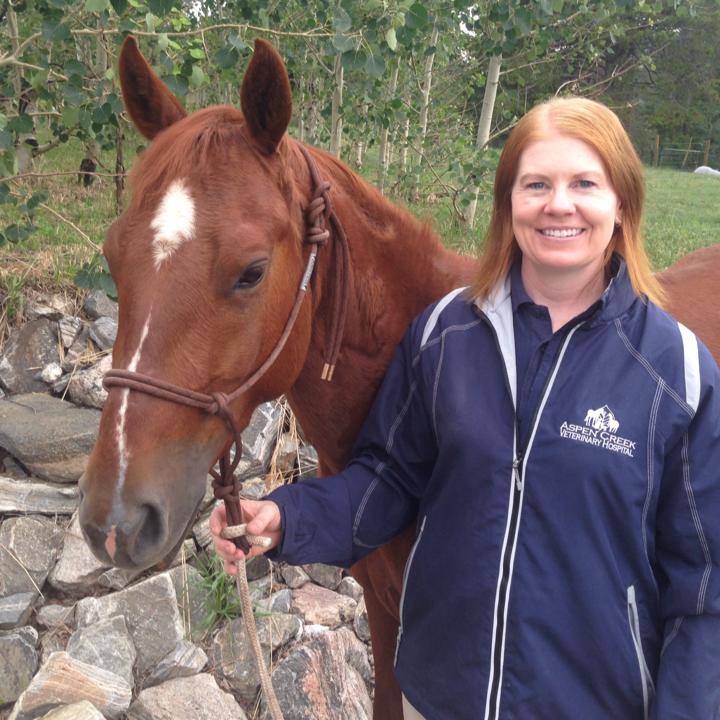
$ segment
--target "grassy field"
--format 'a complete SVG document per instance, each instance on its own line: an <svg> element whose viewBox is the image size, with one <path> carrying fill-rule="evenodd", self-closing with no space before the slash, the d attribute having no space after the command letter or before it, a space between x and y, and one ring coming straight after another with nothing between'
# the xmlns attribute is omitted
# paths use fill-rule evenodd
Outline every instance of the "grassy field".
<svg viewBox="0 0 720 720"><path fill-rule="evenodd" d="M37 180L35 187L47 189L49 198L36 214L37 232L23 244L0 246L0 315L11 321L22 314L22 291L28 287L74 294L73 278L79 267L93 258L102 242L105 230L115 215L114 186L112 177L99 177L88 190L79 186L74 173L82 156L82 146L70 143L65 147L38 159L35 169L38 173L72 173ZM720 179L672 170L647 168L647 187L646 238L652 261L657 269L662 269L687 252L720 241ZM410 206L415 214L432 222L445 243L461 252L472 253L478 249L489 212L489 197L485 196L479 201L477 229L471 232L455 220L450 201L441 197L430 204ZM106 169L114 167L114 159L109 153L100 158ZM11 217L12 206L0 206L0 212ZM370 167L364 171L370 181L374 180L375 172Z"/></svg>

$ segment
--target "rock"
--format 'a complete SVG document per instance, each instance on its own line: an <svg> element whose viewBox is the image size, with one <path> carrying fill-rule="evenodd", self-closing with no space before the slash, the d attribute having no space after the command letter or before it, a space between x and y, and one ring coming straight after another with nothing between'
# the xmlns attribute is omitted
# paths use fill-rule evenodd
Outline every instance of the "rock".
<svg viewBox="0 0 720 720"><path fill-rule="evenodd" d="M359 602L363 595L363 588L352 576L346 576L341 581L336 590L340 594L350 597Z"/></svg>
<svg viewBox="0 0 720 720"><path fill-rule="evenodd" d="M49 582L51 586L66 593L73 594L85 594L96 582L100 576L109 566L103 563L94 556L81 531L78 515L76 513L65 533L63 548L59 560L50 573Z"/></svg>
<svg viewBox="0 0 720 720"><path fill-rule="evenodd" d="M143 690L132 705L127 716L129 720L247 720L246 714L230 694L221 690L212 676L208 674L201 674L190 677L170 680L160 685Z"/></svg>
<svg viewBox="0 0 720 720"><path fill-rule="evenodd" d="M149 687L160 684L169 680L182 677L187 677L199 674L206 665L208 660L207 656L203 650L189 641L181 640L175 648L164 658L158 664L144 682L144 687Z"/></svg>
<svg viewBox="0 0 720 720"><path fill-rule="evenodd" d="M22 628L30 632L16 631L0 634L0 677L2 681L0 685L0 706L6 703L14 702L28 686L37 668L38 660L36 648L38 636L33 628Z"/></svg>
<svg viewBox="0 0 720 720"><path fill-rule="evenodd" d="M265 469L268 465L275 446L280 427L282 412L280 404L276 402L263 403L254 411L249 424L242 434L243 450L243 457L257 461Z"/></svg>
<svg viewBox="0 0 720 720"><path fill-rule="evenodd" d="M62 530L51 520L42 516L8 517L0 527L0 597L27 592L39 593L57 556L58 544L62 536Z"/></svg>
<svg viewBox="0 0 720 720"><path fill-rule="evenodd" d="M101 409L107 397L107 392L101 384L105 373L112 368L112 355L106 355L98 362L86 369L79 370L71 374L67 387L68 397L76 404Z"/></svg>
<svg viewBox="0 0 720 720"><path fill-rule="evenodd" d="M318 563L303 565L303 568L312 580L316 583L331 590L336 590L341 582L343 570L338 567Z"/></svg>
<svg viewBox="0 0 720 720"><path fill-rule="evenodd" d="M318 476L319 461L317 452L313 446L309 445L301 445L298 452L298 462L299 478L314 477Z"/></svg>
<svg viewBox="0 0 720 720"><path fill-rule="evenodd" d="M243 618L236 618L221 629L215 637L211 650L211 656L216 671L220 673L230 687L246 702L251 702L255 697L260 686L260 680L250 642L246 633ZM256 618L257 630L265 661L269 666L271 654L300 636L302 632L302 623L296 615L278 613Z"/></svg>
<svg viewBox="0 0 720 720"><path fill-rule="evenodd" d="M49 363L59 362L56 324L48 319L36 319L23 325L11 333L3 355L0 359L0 383L10 394L27 393L36 391L41 392L46 389L44 383L36 378L38 371Z"/></svg>
<svg viewBox="0 0 720 720"><path fill-rule="evenodd" d="M91 702L84 700L83 701L60 707L42 716L41 720L104 720L104 717Z"/></svg>
<svg viewBox="0 0 720 720"><path fill-rule="evenodd" d="M83 309L90 319L95 320L105 316L116 320L118 319L118 305L100 290L95 289L89 292L83 304Z"/></svg>
<svg viewBox="0 0 720 720"><path fill-rule="evenodd" d="M76 604L76 626L80 628L117 615L124 617L137 652L137 671L142 674L146 673L171 651L183 637L183 629L174 586L167 572L152 577L124 590L99 598L85 597Z"/></svg>
<svg viewBox="0 0 720 720"><path fill-rule="evenodd" d="M299 613L306 623L319 624L335 627L344 622L351 622L354 617L356 603L353 599L319 586L311 584L307 584L301 588L293 591L293 611Z"/></svg>
<svg viewBox="0 0 720 720"><path fill-rule="evenodd" d="M263 612L280 613L290 613L292 602L292 591L286 588L278 591L274 593L267 598L261 599L256 603L256 607Z"/></svg>
<svg viewBox="0 0 720 720"><path fill-rule="evenodd" d="M29 473L9 454L5 454L4 457L0 457L0 475L9 476L18 479L25 479L29 477ZM2 455L5 451L0 447L0 455Z"/></svg>
<svg viewBox="0 0 720 720"><path fill-rule="evenodd" d="M257 580L248 582L249 594L254 605L263 599L267 598L270 594L272 587L272 580L270 576L261 577Z"/></svg>
<svg viewBox="0 0 720 720"><path fill-rule="evenodd" d="M300 588L311 580L305 571L301 566L285 565L281 568L281 573L284 581L290 588L295 589Z"/></svg>
<svg viewBox="0 0 720 720"><path fill-rule="evenodd" d="M65 651L68 638L65 632L58 629L43 634L40 638L40 664L44 665L53 653Z"/></svg>
<svg viewBox="0 0 720 720"><path fill-rule="evenodd" d="M120 615L102 620L94 624L78 629L70 638L66 647L66 652L73 658L113 673L125 679L129 686L133 687L133 668L136 657L136 651L124 617Z"/></svg>
<svg viewBox="0 0 720 720"><path fill-rule="evenodd" d="M49 629L58 628L70 628L74 627L74 617L75 605L66 606L59 604L48 604L39 609L36 615L36 620L39 625Z"/></svg>
<svg viewBox="0 0 720 720"><path fill-rule="evenodd" d="M362 640L366 642L370 642L370 632L367 611L364 596L356 607L353 624L356 635Z"/></svg>
<svg viewBox="0 0 720 720"><path fill-rule="evenodd" d="M209 519L213 509L222 501L216 501L207 511L203 513L197 522L192 526L192 534L198 545L202 548L208 548L212 543L212 536L209 527Z"/></svg>
<svg viewBox="0 0 720 720"><path fill-rule="evenodd" d="M112 719L117 718L129 707L131 699L131 688L124 679L112 673L74 659L65 652L57 652L52 654L17 701L8 720L31 720L58 706L70 704L83 700L88 700L105 716Z"/></svg>
<svg viewBox="0 0 720 720"><path fill-rule="evenodd" d="M38 596L38 592L34 591L15 594L0 598L0 629L11 629L21 625L25 624L29 617L34 603Z"/></svg>
<svg viewBox="0 0 720 720"><path fill-rule="evenodd" d="M259 500L268 493L264 477L252 477L241 480L243 483L240 491L240 495L242 498L254 500ZM258 466L253 463L252 472L257 472Z"/></svg>
<svg viewBox="0 0 720 720"><path fill-rule="evenodd" d="M80 318L73 316L63 316L58 323L58 327L62 344L65 349L70 348L78 335L83 326L82 320Z"/></svg>
<svg viewBox="0 0 720 720"><path fill-rule="evenodd" d="M319 624L306 624L303 628L303 638L308 639L312 638L316 636L330 631L330 628L328 626Z"/></svg>
<svg viewBox="0 0 720 720"><path fill-rule="evenodd" d="M46 365L42 370L40 374L41 380L47 384L52 385L62 376L63 372L62 368L59 362L53 362Z"/></svg>
<svg viewBox="0 0 720 720"><path fill-rule="evenodd" d="M182 623L183 635L186 639L199 640L207 633L208 623L210 591L204 588L202 584L203 580L199 570L185 563L179 566L171 569L162 574L170 579L173 585Z"/></svg>
<svg viewBox="0 0 720 720"><path fill-rule="evenodd" d="M372 704L366 684L371 672L365 647L347 627L336 631L320 634L279 662L272 675L272 680L285 720L372 720Z"/></svg>
<svg viewBox="0 0 720 720"><path fill-rule="evenodd" d="M249 581L253 581L267 576L271 570L271 564L269 559L264 555L260 555L250 559L246 563L246 573Z"/></svg>
<svg viewBox="0 0 720 720"><path fill-rule="evenodd" d="M0 476L0 513L17 513L57 515L70 515L76 510L79 504L79 495L77 486L64 487L55 485L10 478Z"/></svg>
<svg viewBox="0 0 720 720"><path fill-rule="evenodd" d="M298 456L298 444L295 436L289 432L285 432L280 435L277 441L277 445L274 449L272 458L274 463L274 467L281 473L287 473L294 469Z"/></svg>
<svg viewBox="0 0 720 720"><path fill-rule="evenodd" d="M12 402L8 400L0 401L0 447L4 448L34 474L54 482L76 482L84 470L98 432L100 413L96 410L76 408L73 404L45 394L34 393L14 397Z"/></svg>
<svg viewBox="0 0 720 720"><path fill-rule="evenodd" d="M92 363L96 357L97 353L90 342L89 326L83 325L65 354L62 364L63 369L67 372L75 370L80 366Z"/></svg>
<svg viewBox="0 0 720 720"><path fill-rule="evenodd" d="M118 326L117 321L109 317L101 317L89 324L89 333L90 337L100 350L107 350L111 349L115 342L117 336Z"/></svg>

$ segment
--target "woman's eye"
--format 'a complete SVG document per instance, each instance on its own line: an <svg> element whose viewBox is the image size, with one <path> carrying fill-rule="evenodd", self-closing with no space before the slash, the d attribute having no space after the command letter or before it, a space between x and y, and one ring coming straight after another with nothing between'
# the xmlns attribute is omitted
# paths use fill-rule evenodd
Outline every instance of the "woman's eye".
<svg viewBox="0 0 720 720"><path fill-rule="evenodd" d="M544 182L540 181L535 181L537 182L531 182L526 185L526 188L530 190L540 190L544 188Z"/></svg>
<svg viewBox="0 0 720 720"><path fill-rule="evenodd" d="M578 184L581 189L587 189L591 188L595 186L595 182L588 180L582 179L578 181Z"/></svg>
<svg viewBox="0 0 720 720"><path fill-rule="evenodd" d="M266 264L263 260L263 262L254 263L243 270L242 274L238 278L234 287L235 290L242 290L249 289L256 286L264 276Z"/></svg>

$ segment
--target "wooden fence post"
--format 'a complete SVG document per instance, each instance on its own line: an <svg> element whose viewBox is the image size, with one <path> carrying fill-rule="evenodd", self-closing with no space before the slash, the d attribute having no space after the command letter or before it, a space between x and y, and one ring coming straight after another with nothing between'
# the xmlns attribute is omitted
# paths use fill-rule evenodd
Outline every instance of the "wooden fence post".
<svg viewBox="0 0 720 720"><path fill-rule="evenodd" d="M705 142L703 161L703 165L707 166L709 162L709 157L711 140L707 139Z"/></svg>
<svg viewBox="0 0 720 720"><path fill-rule="evenodd" d="M659 162L660 140L660 135L657 133L655 141L655 146L653 158L653 167L657 167Z"/></svg>
<svg viewBox="0 0 720 720"><path fill-rule="evenodd" d="M692 147L692 137L691 137L682 162L681 169L684 169L689 155L689 153Z"/></svg>

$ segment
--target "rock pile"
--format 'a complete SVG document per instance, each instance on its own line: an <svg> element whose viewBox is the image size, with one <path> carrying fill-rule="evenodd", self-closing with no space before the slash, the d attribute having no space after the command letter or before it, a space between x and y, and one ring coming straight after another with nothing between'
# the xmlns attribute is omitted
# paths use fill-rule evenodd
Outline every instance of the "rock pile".
<svg viewBox="0 0 720 720"><path fill-rule="evenodd" d="M256 717L260 683L241 618L226 613L228 597L218 597L218 570L210 570L212 553L207 522L214 503L209 491L191 535L170 567L135 573L106 566L93 556L81 533L76 512L79 501L77 484L96 436L105 393L101 384L117 329L117 305L101 293L93 291L85 301L83 317L73 314L60 298L35 298L26 313L30 320L11 335L0 358L0 520L0 719L99 720L103 718L225 720ZM359 585L337 568L318 565L291 568L259 556L247 565L261 643L285 717L296 720L332 718L360 720L371 717L372 669L365 605ZM301 459L300 475L317 460L312 447L301 446L284 430L282 406L270 402L258 408L243 438L244 456L238 468L247 496L260 497L265 491L265 473L270 460L289 467ZM229 615L209 628L208 616Z"/></svg>

